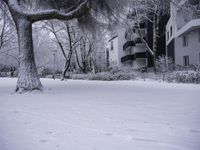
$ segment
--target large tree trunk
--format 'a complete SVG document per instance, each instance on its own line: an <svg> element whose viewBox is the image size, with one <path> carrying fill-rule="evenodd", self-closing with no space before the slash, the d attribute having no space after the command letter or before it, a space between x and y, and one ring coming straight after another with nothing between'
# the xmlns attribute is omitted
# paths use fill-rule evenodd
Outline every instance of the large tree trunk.
<svg viewBox="0 0 200 150"><path fill-rule="evenodd" d="M40 90L42 89L42 85L39 79L39 78L36 67L34 56L33 46L32 31L32 22L27 19L29 18L24 17L20 17L16 18L15 16L15 21L17 30L19 45L19 56L20 54L19 61L19 67L18 80L17 84L16 91L25 91Z"/></svg>

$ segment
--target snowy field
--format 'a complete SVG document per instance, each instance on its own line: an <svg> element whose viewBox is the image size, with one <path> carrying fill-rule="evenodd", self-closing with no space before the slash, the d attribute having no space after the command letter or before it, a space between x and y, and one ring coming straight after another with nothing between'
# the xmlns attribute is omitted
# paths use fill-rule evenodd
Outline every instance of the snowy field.
<svg viewBox="0 0 200 150"><path fill-rule="evenodd" d="M200 85L190 85L161 83L149 81L148 82L138 81L117 81L112 82L90 81L70 81L62 82L58 80L42 79L42 82L46 89L42 92L37 92L21 94L12 94L16 83L16 79L0 79L0 150L200 150Z"/></svg>

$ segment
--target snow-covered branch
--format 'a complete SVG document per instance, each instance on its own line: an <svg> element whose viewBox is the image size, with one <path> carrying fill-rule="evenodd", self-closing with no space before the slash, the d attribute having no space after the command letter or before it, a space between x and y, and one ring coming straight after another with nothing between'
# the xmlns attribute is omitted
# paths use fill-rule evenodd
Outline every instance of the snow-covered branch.
<svg viewBox="0 0 200 150"><path fill-rule="evenodd" d="M89 9L89 4L88 0L82 0L82 1L78 6L71 10L67 12L62 11L58 9L49 9L41 11L30 11L22 9L18 3L17 0L8 0L8 4L9 6L13 11L14 12L24 16L26 16L31 19L32 23L33 22L44 20L57 19L64 20L68 20L79 17L86 13Z"/></svg>
<svg viewBox="0 0 200 150"><path fill-rule="evenodd" d="M84 0L83 2L79 4L79 6L68 12L67 13L63 12L60 11L56 9L52 9L38 12L33 13L29 13L29 15L31 18L33 22L43 20L55 19L66 20L70 20L74 18L80 17L81 16L87 12L89 8L89 4L87 0Z"/></svg>

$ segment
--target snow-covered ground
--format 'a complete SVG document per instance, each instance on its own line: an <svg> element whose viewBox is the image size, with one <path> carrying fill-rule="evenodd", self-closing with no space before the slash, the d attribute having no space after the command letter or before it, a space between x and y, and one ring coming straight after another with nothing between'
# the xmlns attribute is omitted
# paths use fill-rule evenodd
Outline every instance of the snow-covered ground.
<svg viewBox="0 0 200 150"><path fill-rule="evenodd" d="M89 81L70 81L62 82L58 80L54 81L49 79L41 79L45 89L43 92L37 92L21 94L16 94L12 93L15 87L16 79L0 79L0 150L200 150L200 85L170 84L166 83L135 81L118 81L111 82Z"/></svg>

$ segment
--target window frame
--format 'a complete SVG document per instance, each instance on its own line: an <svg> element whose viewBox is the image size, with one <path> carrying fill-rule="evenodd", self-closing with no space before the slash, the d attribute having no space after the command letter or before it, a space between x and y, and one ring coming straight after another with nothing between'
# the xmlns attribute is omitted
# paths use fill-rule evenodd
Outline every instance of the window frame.
<svg viewBox="0 0 200 150"><path fill-rule="evenodd" d="M187 47L189 44L189 42L188 35L183 35L182 41L183 43L183 47Z"/></svg>
<svg viewBox="0 0 200 150"><path fill-rule="evenodd" d="M189 59L189 55L185 55L187 56L183 56L183 65L185 66L189 66L190 64Z"/></svg>
<svg viewBox="0 0 200 150"><path fill-rule="evenodd" d="M170 30L170 37L172 37L173 31L173 27L171 25Z"/></svg>
<svg viewBox="0 0 200 150"><path fill-rule="evenodd" d="M198 41L200 44L200 30L198 30Z"/></svg>
<svg viewBox="0 0 200 150"><path fill-rule="evenodd" d="M111 41L111 51L115 50L114 49L114 43L115 42Z"/></svg>

